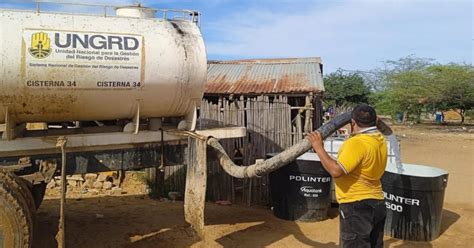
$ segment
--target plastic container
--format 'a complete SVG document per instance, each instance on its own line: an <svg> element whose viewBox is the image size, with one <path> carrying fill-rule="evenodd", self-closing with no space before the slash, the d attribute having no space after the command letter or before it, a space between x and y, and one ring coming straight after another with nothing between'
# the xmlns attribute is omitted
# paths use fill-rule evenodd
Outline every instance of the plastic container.
<svg viewBox="0 0 474 248"><path fill-rule="evenodd" d="M388 163L386 170L381 180L382 182L387 210L387 217L385 225L385 233L392 237L405 240L422 241L430 241L435 239L439 236L445 190L448 178L448 172L442 169L428 166L409 164L403 164L401 170L393 163Z"/></svg>
<svg viewBox="0 0 474 248"><path fill-rule="evenodd" d="M330 193L330 187L332 180L331 176L322 166L318 156L314 153L305 153L292 163L275 171L270 174L270 189L274 215L279 218L288 220L309 221L319 221L327 218L327 212L331 202ZM268 154L267 157L271 157L277 154Z"/></svg>

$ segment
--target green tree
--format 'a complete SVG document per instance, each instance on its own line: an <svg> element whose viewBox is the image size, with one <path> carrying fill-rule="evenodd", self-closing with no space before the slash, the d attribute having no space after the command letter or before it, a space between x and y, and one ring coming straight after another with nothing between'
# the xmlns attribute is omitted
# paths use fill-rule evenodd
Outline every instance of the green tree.
<svg viewBox="0 0 474 248"><path fill-rule="evenodd" d="M356 73L344 73L341 69L324 77L324 83L325 87L324 100L327 105L340 109L341 107L350 106L360 103L368 103L368 98L371 93L369 87L365 84L364 80L361 76Z"/></svg>
<svg viewBox="0 0 474 248"><path fill-rule="evenodd" d="M434 65L426 69L430 79L430 95L427 96L429 102L436 108L440 110L453 110L457 111L461 118L461 124L464 124L466 111L474 108L474 67L470 65L447 64L449 65Z"/></svg>
<svg viewBox="0 0 474 248"><path fill-rule="evenodd" d="M395 113L404 112L404 123L410 115L414 116L416 121L419 122L421 113L436 110L455 110L461 115L461 123L464 123L466 112L474 107L474 71L472 65L447 64L449 65L434 64L432 59L418 58L411 56L394 61L387 61L385 64L385 69L379 71L381 89L371 96L371 101L381 113L394 115Z"/></svg>
<svg viewBox="0 0 474 248"><path fill-rule="evenodd" d="M431 58L422 58L416 57L412 54L401 58L397 60L388 60L384 62L384 69L380 70L383 73L389 75L400 73L421 71L433 65L435 60Z"/></svg>
<svg viewBox="0 0 474 248"><path fill-rule="evenodd" d="M408 119L409 115L413 114L416 122L420 122L420 118L421 114L429 102L428 97L431 93L432 89L429 86L429 81L428 77L424 71L402 71L404 72L395 73L387 77L388 82L387 87L386 95L392 106L393 110L404 113L404 122Z"/></svg>
<svg viewBox="0 0 474 248"><path fill-rule="evenodd" d="M406 122L410 115L414 116L416 121L419 122L421 114L429 106L429 100L427 96L431 94L432 88L429 86L430 82L426 69L432 65L434 59L424 58L418 58L412 55L396 60L389 60L384 63L384 68L375 70L377 76L378 82L376 82L377 90L370 99L372 104L376 106L380 113L394 115L397 113L403 113L403 122Z"/></svg>

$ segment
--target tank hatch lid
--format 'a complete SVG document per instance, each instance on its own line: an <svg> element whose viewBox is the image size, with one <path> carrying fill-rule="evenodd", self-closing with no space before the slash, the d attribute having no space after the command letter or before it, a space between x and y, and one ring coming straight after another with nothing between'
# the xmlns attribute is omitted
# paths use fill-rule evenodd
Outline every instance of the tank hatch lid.
<svg viewBox="0 0 474 248"><path fill-rule="evenodd" d="M140 18L154 18L156 13L155 9L139 6L125 6L121 7L116 7L115 10L117 16L129 17Z"/></svg>

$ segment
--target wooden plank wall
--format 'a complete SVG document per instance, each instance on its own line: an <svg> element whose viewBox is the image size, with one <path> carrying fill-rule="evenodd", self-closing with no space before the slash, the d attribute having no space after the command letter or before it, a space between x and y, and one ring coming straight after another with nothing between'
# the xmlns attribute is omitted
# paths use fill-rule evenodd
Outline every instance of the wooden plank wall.
<svg viewBox="0 0 474 248"><path fill-rule="evenodd" d="M306 132L313 129L313 96L302 97L306 106L291 106L288 96L267 96L247 97L241 96L236 99L230 100L226 97L219 97L217 103L204 99L201 104L199 115L202 123L212 119L223 125L247 126L247 137L238 139L226 140L221 141L228 154L236 161L240 161L245 166L255 163L255 159L264 159L268 153L280 152L303 138ZM210 154L211 159L208 165L208 185L207 198L212 201L219 200L224 200L251 205L268 205L270 201L268 176L250 179L239 179L233 178L226 174Z"/></svg>

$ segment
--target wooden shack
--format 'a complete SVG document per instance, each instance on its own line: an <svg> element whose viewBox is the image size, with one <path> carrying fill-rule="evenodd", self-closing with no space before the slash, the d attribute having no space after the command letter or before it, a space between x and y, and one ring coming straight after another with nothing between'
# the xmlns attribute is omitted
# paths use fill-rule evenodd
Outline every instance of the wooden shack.
<svg viewBox="0 0 474 248"><path fill-rule="evenodd" d="M209 61L208 66L208 77L204 96L199 111L199 125L207 125L211 123L222 125L235 125L247 127L247 137L238 139L221 141L229 154L235 162L245 166L252 164L258 159L264 159L268 153L279 152L292 145L302 139L306 133L319 127L322 123L322 106L321 97L324 90L321 58L293 58L291 59L261 59L230 61ZM250 205L269 205L269 184L267 176L251 179L236 179L227 175L215 161L210 161L208 171L208 185L207 198L212 201L223 200Z"/></svg>

